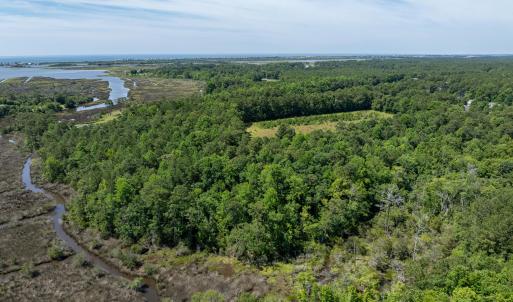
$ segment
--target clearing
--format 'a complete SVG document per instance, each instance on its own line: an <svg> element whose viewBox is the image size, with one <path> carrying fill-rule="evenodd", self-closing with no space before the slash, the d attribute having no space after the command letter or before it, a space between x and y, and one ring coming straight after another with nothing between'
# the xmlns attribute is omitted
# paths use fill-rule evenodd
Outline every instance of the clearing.
<svg viewBox="0 0 513 302"><path fill-rule="evenodd" d="M392 114L370 110L366 110L362 111L346 112L339 113L316 115L301 117L288 118L268 121L254 122L247 130L251 135L253 137L274 137L281 125L287 125L294 129L296 133L307 134L320 130L329 131L335 131L338 123L358 123L375 119L392 118Z"/></svg>
<svg viewBox="0 0 513 302"><path fill-rule="evenodd" d="M136 77L137 78L125 79L125 86L130 88L129 97L130 101L142 102L146 102L178 99L200 94L205 85L202 82L191 80L171 79Z"/></svg>

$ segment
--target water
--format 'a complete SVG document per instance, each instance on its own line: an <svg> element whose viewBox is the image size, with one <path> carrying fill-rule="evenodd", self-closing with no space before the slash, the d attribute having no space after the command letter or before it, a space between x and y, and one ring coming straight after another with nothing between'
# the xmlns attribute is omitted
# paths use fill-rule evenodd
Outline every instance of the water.
<svg viewBox="0 0 513 302"><path fill-rule="evenodd" d="M55 208L53 216L53 226L58 238L62 240L70 248L77 254L82 254L86 260L96 267L107 273L117 277L129 280L133 280L137 277L121 271L114 265L90 252L84 248L67 233L63 227L63 217L65 213L64 198L60 195L47 192L33 184L31 178L31 169L32 159L30 156L25 162L22 173L22 179L25 189L37 193L41 193L52 199L53 199L60 203ZM143 293L146 300L152 302L161 301L155 288L156 288L155 281L149 278L144 278L145 287Z"/></svg>
<svg viewBox="0 0 513 302"><path fill-rule="evenodd" d="M128 96L129 89L124 86L124 80L113 76L109 76L105 70L82 70L60 69L32 67L22 68L0 67L0 81L7 80L5 79L28 77L27 82L34 77L46 77L58 79L89 79L96 80L100 79L109 83L110 92L109 99L115 104L117 104L118 100L122 98L127 98Z"/></svg>
<svg viewBox="0 0 513 302"><path fill-rule="evenodd" d="M50 197L50 195L45 193L44 191L33 184L31 178L31 169L32 159L31 157L26 160L22 172L22 181L25 188L26 189L32 192L37 193L42 193L49 197Z"/></svg>
<svg viewBox="0 0 513 302"><path fill-rule="evenodd" d="M100 103L100 104L89 106L80 106L76 108L76 110L77 112L91 110L96 109L109 107L109 105L105 103Z"/></svg>
<svg viewBox="0 0 513 302"><path fill-rule="evenodd" d="M307 53L264 53L260 54L256 53L241 53L237 54L124 54L102 55L65 55L43 56L4 56L0 57L0 63L8 64L21 63L43 64L44 63L83 63L94 62L129 61L168 60L212 59L239 59L264 58L311 57L351 57L370 56L368 55L349 54Z"/></svg>

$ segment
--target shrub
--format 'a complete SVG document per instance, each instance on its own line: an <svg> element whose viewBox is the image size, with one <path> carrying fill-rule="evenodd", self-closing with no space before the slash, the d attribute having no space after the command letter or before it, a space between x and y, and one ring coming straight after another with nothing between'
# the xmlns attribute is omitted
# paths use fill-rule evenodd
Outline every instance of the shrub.
<svg viewBox="0 0 513 302"><path fill-rule="evenodd" d="M87 267L91 265L90 263L83 254L78 254L73 260L73 265L78 268L83 267Z"/></svg>
<svg viewBox="0 0 513 302"><path fill-rule="evenodd" d="M47 253L50 259L55 260L62 260L66 257L64 249L61 244L57 243L53 243L48 249Z"/></svg>
<svg viewBox="0 0 513 302"><path fill-rule="evenodd" d="M144 282L142 278L138 277L137 277L130 282L128 286L131 290L138 291L142 291L144 287Z"/></svg>
<svg viewBox="0 0 513 302"><path fill-rule="evenodd" d="M192 252L187 245L186 245L182 242L181 242L176 246L175 251L176 256L186 256L192 254Z"/></svg>
<svg viewBox="0 0 513 302"><path fill-rule="evenodd" d="M39 273L34 267L33 263L32 262L28 262L24 264L23 265L21 268L21 272L26 276L30 278L33 278L39 275Z"/></svg>
<svg viewBox="0 0 513 302"><path fill-rule="evenodd" d="M140 254L141 255L146 253L147 251L148 253L148 249L145 245L139 244L135 244L131 246L131 251L136 254Z"/></svg>
<svg viewBox="0 0 513 302"><path fill-rule="evenodd" d="M104 270L103 272L103 270L99 268L95 268L94 271L95 276L98 278L103 278L106 274Z"/></svg>
<svg viewBox="0 0 513 302"><path fill-rule="evenodd" d="M233 230L232 231L228 238L228 244L227 253L238 258L258 265L266 263L275 256L276 252L272 243L270 235L263 224L256 222L257 223L245 224Z"/></svg>
<svg viewBox="0 0 513 302"><path fill-rule="evenodd" d="M225 297L220 293L216 291L212 290L207 290L209 291L196 293L192 296L191 301L194 302L223 302L225 301Z"/></svg>
<svg viewBox="0 0 513 302"><path fill-rule="evenodd" d="M100 249L103 245L99 240L96 239L92 241L90 245L90 249L96 250Z"/></svg>
<svg viewBox="0 0 513 302"><path fill-rule="evenodd" d="M135 269L141 266L141 263L137 256L137 255L134 254L130 252L126 252L126 253L121 252L119 256L119 258L124 266L131 270Z"/></svg>
<svg viewBox="0 0 513 302"><path fill-rule="evenodd" d="M287 125L280 125L277 130L276 136L280 139L286 137L290 139L295 136L295 129Z"/></svg>
<svg viewBox="0 0 513 302"><path fill-rule="evenodd" d="M237 302L258 302L259 300L259 299L250 293L243 293L237 297Z"/></svg>
<svg viewBox="0 0 513 302"><path fill-rule="evenodd" d="M155 275L158 271L158 270L155 266L151 265L145 265L144 268L145 275L146 274L150 276Z"/></svg>

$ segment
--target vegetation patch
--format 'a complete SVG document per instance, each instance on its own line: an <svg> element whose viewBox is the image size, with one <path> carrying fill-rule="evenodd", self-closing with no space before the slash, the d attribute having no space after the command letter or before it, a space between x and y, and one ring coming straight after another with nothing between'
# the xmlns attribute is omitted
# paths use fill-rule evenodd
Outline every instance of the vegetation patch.
<svg viewBox="0 0 513 302"><path fill-rule="evenodd" d="M273 137L277 135L280 126L287 126L293 129L295 133L308 134L312 132L321 130L328 131L335 131L339 123L349 124L381 119L390 118L394 115L388 113L371 110L367 110L363 111L347 112L329 114L317 115L302 117L289 118L267 121L255 122L246 130L254 137Z"/></svg>
<svg viewBox="0 0 513 302"><path fill-rule="evenodd" d="M231 286L260 293L269 291L262 276L237 273L234 264L209 257L213 254L236 259L254 268L262 268L280 295L295 301L505 301L513 297L511 278L513 246L513 189L513 105L513 60L504 57L468 60L449 58L374 60L362 62L323 62L305 70L304 64L286 63L253 66L227 63L205 64L176 63L134 74L134 78L144 76L207 81L205 96L130 106L120 120L97 127L78 128L53 121L35 120L29 123L29 139L41 155L48 180L70 183L80 194L69 204L69 219L82 229L94 229L105 239L114 238L124 250L116 254L126 266L154 265L160 268L158 282L167 285L164 292L180 301L199 291L220 290L228 301ZM252 140L247 132L247 122L263 122L262 130L278 127L275 137ZM314 135L294 135L296 125L332 129L335 122L344 131L319 131ZM136 250L146 254L133 255L127 250L136 245ZM299 116L303 117L282 122L276 119ZM467 111L463 104L472 99L472 105ZM266 82L261 79L272 77L280 81ZM355 112L346 116L337 112Z"/></svg>
<svg viewBox="0 0 513 302"><path fill-rule="evenodd" d="M204 88L204 84L200 81L177 79L149 78L151 77L134 77L126 80L124 85L130 89L129 96L130 100L137 102L152 102L156 101L180 99L199 95Z"/></svg>
<svg viewBox="0 0 513 302"><path fill-rule="evenodd" d="M114 110L110 112L103 114L99 119L94 122L94 124L102 124L107 123L113 121L119 117L122 113L122 110L118 109L119 110Z"/></svg>
<svg viewBox="0 0 513 302"><path fill-rule="evenodd" d="M73 108L79 105L91 102L94 98L107 99L109 91L107 82L99 80L78 79L76 80L58 79L39 77L31 78L27 83L27 78L21 78L11 79L0 84L0 118L12 114L19 112L57 112Z"/></svg>

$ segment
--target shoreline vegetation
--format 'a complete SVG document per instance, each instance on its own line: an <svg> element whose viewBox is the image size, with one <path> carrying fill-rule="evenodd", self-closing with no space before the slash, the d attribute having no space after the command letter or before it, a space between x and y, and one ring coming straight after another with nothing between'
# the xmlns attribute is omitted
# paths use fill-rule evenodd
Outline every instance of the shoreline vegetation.
<svg viewBox="0 0 513 302"><path fill-rule="evenodd" d="M513 296L510 232L512 222L513 144L513 61L509 58L428 57L314 62L269 62L260 65L239 62L177 61L148 64L117 64L113 72L124 77L133 91L121 106L84 115L15 110L0 121L4 135L23 135L26 139L25 147L40 154L41 181L65 184L76 191L67 211L68 228L84 246L128 271L155 276L161 296L178 301L387 301L506 301Z"/></svg>

